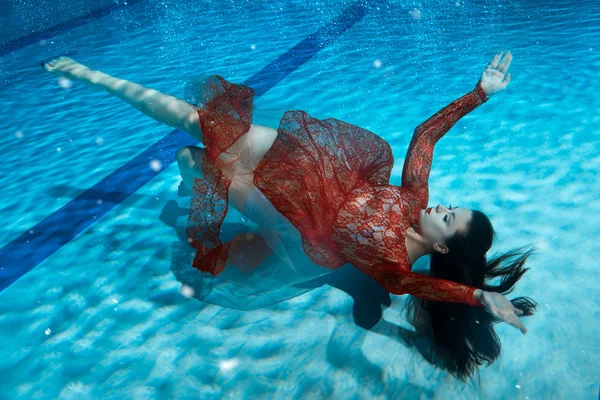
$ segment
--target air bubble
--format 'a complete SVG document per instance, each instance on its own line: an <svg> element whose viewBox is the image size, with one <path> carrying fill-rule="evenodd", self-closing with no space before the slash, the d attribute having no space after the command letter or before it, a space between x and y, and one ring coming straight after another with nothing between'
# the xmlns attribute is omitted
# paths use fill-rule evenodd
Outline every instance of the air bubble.
<svg viewBox="0 0 600 400"><path fill-rule="evenodd" d="M421 11L415 8L416 9L411 10L409 13L413 20L417 20L420 19L421 15Z"/></svg>
<svg viewBox="0 0 600 400"><path fill-rule="evenodd" d="M150 167L153 171L158 172L162 170L162 164L159 160L155 159L150 162Z"/></svg>
<svg viewBox="0 0 600 400"><path fill-rule="evenodd" d="M59 85L64 89L69 89L72 87L73 83L72 81L64 77L60 77L58 81Z"/></svg>
<svg viewBox="0 0 600 400"><path fill-rule="evenodd" d="M182 295L188 299L193 297L195 293L194 289L188 285L182 284L180 291L181 295Z"/></svg>

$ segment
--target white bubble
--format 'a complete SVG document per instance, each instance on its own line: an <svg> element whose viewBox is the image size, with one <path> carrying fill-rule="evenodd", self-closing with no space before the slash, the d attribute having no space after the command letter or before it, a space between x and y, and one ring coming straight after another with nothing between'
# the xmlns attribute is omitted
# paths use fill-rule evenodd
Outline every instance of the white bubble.
<svg viewBox="0 0 600 400"><path fill-rule="evenodd" d="M232 360L222 361L220 362L219 367L223 372L227 372L229 371L238 365L239 363L237 360L233 359Z"/></svg>
<svg viewBox="0 0 600 400"><path fill-rule="evenodd" d="M58 80L59 85L64 89L68 89L72 87L73 84L72 81L64 77L60 77Z"/></svg>
<svg viewBox="0 0 600 400"><path fill-rule="evenodd" d="M521 387L521 385L518 385L518 384L514 386L518 389L522 388Z"/></svg>
<svg viewBox="0 0 600 400"><path fill-rule="evenodd" d="M412 9L409 13L411 17L415 20L419 19L421 16L421 11L415 8L416 9Z"/></svg>
<svg viewBox="0 0 600 400"><path fill-rule="evenodd" d="M51 329L49 328L48 327L45 331L46 336L47 335L50 335L51 333Z"/></svg>
<svg viewBox="0 0 600 400"><path fill-rule="evenodd" d="M98 199L97 202L98 205L102 205L103 204L103 200L102 199Z"/></svg>
<svg viewBox="0 0 600 400"><path fill-rule="evenodd" d="M112 303L118 304L118 300L116 299L111 300L114 302Z"/></svg>
<svg viewBox="0 0 600 400"><path fill-rule="evenodd" d="M460 5L461 5L459 1L456 1L455 4L458 8Z"/></svg>
<svg viewBox="0 0 600 400"><path fill-rule="evenodd" d="M15 137L18 139L22 139L24 136L22 132L21 131L17 131L15 134Z"/></svg>
<svg viewBox="0 0 600 400"><path fill-rule="evenodd" d="M158 172L162 169L162 163L158 160L155 159L150 162L150 167L153 171Z"/></svg>
<svg viewBox="0 0 600 400"><path fill-rule="evenodd" d="M104 141L105 140L101 137L97 137L96 140L96 144L101 146L102 144L103 146Z"/></svg>
<svg viewBox="0 0 600 400"><path fill-rule="evenodd" d="M383 63L379 60L378 59L374 60L373 64L375 68L380 68L382 64Z"/></svg>
<svg viewBox="0 0 600 400"><path fill-rule="evenodd" d="M57 147L56 151L59 152L61 152L61 147Z"/></svg>
<svg viewBox="0 0 600 400"><path fill-rule="evenodd" d="M194 296L195 292L193 288L187 285L183 284L182 285L180 289L180 292L183 296L187 298L191 298Z"/></svg>
<svg viewBox="0 0 600 400"><path fill-rule="evenodd" d="M250 46L251 50L255 50L256 49L256 45L253 44Z"/></svg>

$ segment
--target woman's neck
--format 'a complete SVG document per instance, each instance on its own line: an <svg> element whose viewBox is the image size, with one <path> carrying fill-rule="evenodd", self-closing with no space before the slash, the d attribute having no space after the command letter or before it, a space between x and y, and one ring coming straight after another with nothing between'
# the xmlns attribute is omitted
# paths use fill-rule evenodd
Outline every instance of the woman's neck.
<svg viewBox="0 0 600 400"><path fill-rule="evenodd" d="M423 238L419 232L417 225L411 225L408 229L405 234L405 244L410 262L412 266L418 259L424 255L433 253L433 244Z"/></svg>

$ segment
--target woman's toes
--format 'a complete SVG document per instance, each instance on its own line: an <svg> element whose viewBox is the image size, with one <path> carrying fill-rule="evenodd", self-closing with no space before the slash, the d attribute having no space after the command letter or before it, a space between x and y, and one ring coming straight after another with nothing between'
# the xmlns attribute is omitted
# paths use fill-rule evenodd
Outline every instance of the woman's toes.
<svg viewBox="0 0 600 400"><path fill-rule="evenodd" d="M54 73L65 74L69 73L79 66L84 67L74 60L69 57L60 57L50 61L42 63L42 66L46 71Z"/></svg>

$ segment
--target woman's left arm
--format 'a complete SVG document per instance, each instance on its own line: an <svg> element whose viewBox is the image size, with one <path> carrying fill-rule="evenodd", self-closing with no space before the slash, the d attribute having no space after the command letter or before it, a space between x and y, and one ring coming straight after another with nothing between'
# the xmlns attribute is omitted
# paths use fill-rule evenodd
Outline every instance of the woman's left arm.
<svg viewBox="0 0 600 400"><path fill-rule="evenodd" d="M488 100L489 97L504 89L510 81L510 74L505 74L509 67L513 57L509 51L502 59L503 52L500 52L493 58L484 71L474 90L466 94L441 110L415 129L405 160L402 175L402 187L422 196L428 197L427 184L432 162L434 146L457 122L461 118Z"/></svg>
<svg viewBox="0 0 600 400"><path fill-rule="evenodd" d="M499 293L483 291L480 289L455 282L412 272L398 263L385 262L372 267L372 275L381 286L391 293L396 295L409 294L425 300L445 302L463 303L484 308L499 320L503 321L520 330L524 335L527 331L517 316L523 315L523 311L514 307L506 297Z"/></svg>
<svg viewBox="0 0 600 400"><path fill-rule="evenodd" d="M478 301L479 297L475 296L476 288L448 280L428 276L410 271L411 270L396 263L385 262L372 267L372 275L379 284L389 292L396 295L409 294L425 300L460 303L467 304L474 306L484 306Z"/></svg>

